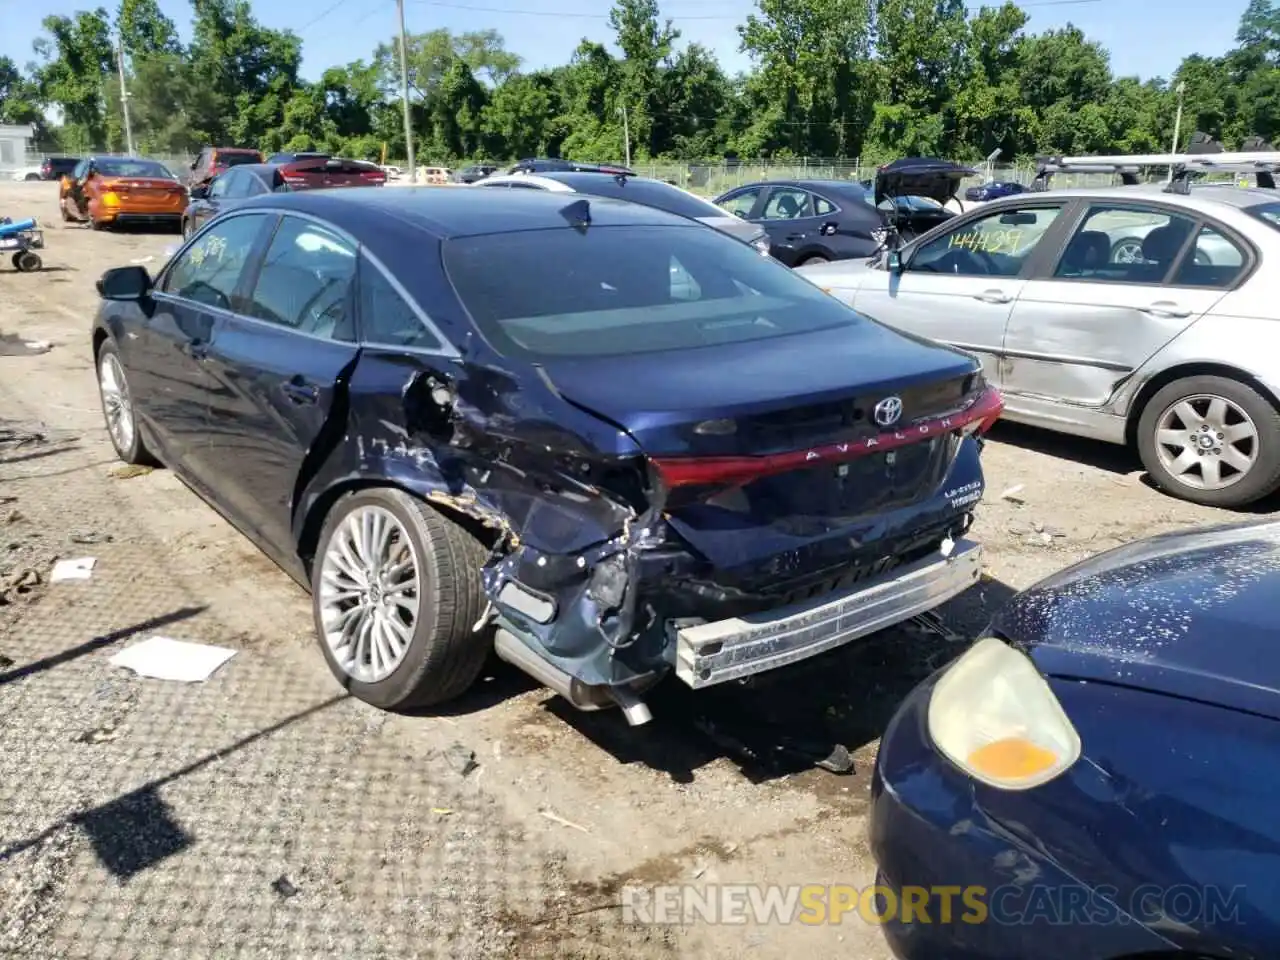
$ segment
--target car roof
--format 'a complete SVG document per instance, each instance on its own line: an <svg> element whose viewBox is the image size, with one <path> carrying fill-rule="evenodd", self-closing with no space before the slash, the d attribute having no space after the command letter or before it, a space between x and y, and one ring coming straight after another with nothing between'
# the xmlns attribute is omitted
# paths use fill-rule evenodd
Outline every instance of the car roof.
<svg viewBox="0 0 1280 960"><path fill-rule="evenodd" d="M561 211L571 203L588 202L594 226L651 225L691 225L688 219L647 206L601 197L571 199L562 194L528 190L472 190L413 187L390 189L372 187L273 194L252 201L244 208L290 210L322 218L367 240L378 233L377 226L409 226L443 239L454 237L565 227L566 220Z"/></svg>
<svg viewBox="0 0 1280 960"><path fill-rule="evenodd" d="M1154 200L1201 211L1212 210L1217 205L1245 208L1264 203L1280 201L1280 192L1273 189L1235 187L1228 185L1192 186L1190 194L1166 193L1162 183L1094 187L1054 188L1041 192L1030 192L990 201L990 205L1015 205L1033 200L1059 198L1068 199L1097 199L1118 202L1135 199Z"/></svg>

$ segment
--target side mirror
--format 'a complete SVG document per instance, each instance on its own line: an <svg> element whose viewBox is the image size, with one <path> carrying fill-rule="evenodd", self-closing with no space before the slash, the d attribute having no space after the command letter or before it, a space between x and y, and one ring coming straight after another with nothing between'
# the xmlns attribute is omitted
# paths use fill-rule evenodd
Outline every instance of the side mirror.
<svg viewBox="0 0 1280 960"><path fill-rule="evenodd" d="M190 170L194 171L198 168L199 159L193 160L189 166Z"/></svg>
<svg viewBox="0 0 1280 960"><path fill-rule="evenodd" d="M900 252L896 250L887 251L885 263L887 271L900 274L903 270L903 265Z"/></svg>
<svg viewBox="0 0 1280 960"><path fill-rule="evenodd" d="M140 266L126 266L106 270L96 285L98 292L103 299L114 301L136 301L145 297L152 289L152 278L146 269Z"/></svg>
<svg viewBox="0 0 1280 960"><path fill-rule="evenodd" d="M200 200L207 199L209 192L209 185L198 185L192 187L189 192L190 198L194 200Z"/></svg>

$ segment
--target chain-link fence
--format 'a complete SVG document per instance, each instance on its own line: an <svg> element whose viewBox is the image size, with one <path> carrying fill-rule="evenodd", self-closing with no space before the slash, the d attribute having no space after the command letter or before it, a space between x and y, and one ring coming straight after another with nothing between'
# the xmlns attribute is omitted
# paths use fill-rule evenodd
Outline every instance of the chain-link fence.
<svg viewBox="0 0 1280 960"><path fill-rule="evenodd" d="M718 163L686 162L637 162L630 165L639 175L669 181L701 195L714 197L741 185L765 180L828 179L863 181L874 178L878 165L868 161L848 159L801 158L793 161L722 161ZM1030 184L1035 174L1035 164L1029 163L971 165L980 173L963 181L961 190L991 180ZM1052 185L1057 188L1106 186L1118 182L1118 178L1108 174L1055 174ZM149 158L160 162L178 176L188 169L195 158L194 154L144 154ZM46 154L29 153L17 171L38 169ZM1151 179L1162 179L1167 170L1151 170ZM392 158L389 163L404 169L408 163ZM122 155L101 151L91 151L94 156ZM452 169L468 166L469 162L458 161Z"/></svg>

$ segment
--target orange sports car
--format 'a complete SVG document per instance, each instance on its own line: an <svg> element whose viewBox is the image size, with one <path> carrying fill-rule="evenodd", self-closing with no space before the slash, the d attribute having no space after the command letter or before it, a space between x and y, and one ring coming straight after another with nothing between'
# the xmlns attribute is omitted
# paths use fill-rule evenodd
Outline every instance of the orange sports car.
<svg viewBox="0 0 1280 960"><path fill-rule="evenodd" d="M88 222L95 230L121 223L171 224L175 231L180 230L182 217L188 203L188 191L164 165L152 160L123 157L88 157L81 160L70 175L60 179L59 204L64 221Z"/></svg>

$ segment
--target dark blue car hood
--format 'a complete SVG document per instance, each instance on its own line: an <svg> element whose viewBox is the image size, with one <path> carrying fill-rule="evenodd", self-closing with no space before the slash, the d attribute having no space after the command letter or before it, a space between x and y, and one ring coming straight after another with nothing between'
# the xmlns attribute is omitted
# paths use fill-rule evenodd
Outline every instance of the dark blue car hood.
<svg viewBox="0 0 1280 960"><path fill-rule="evenodd" d="M1018 595L994 620L994 630L1028 651L1041 670L1050 676L1114 683L1218 705L1280 719L1280 618L1276 617L1280 587L1280 524L1253 522L1154 537L1105 552L1062 571Z"/></svg>

